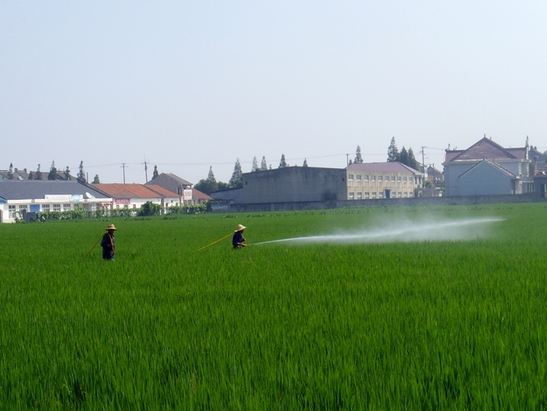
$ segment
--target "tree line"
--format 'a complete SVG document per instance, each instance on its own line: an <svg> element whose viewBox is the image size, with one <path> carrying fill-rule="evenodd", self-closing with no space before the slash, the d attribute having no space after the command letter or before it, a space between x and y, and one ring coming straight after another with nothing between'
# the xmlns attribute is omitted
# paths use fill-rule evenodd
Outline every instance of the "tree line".
<svg viewBox="0 0 547 411"><path fill-rule="evenodd" d="M198 190L208 195L215 191L219 191L229 189L241 188L243 186L242 175L243 174L239 157L235 163L233 172L231 178L228 183L217 181L215 177L211 165L207 178L199 181L194 187ZM395 137L392 137L387 153L387 162L399 162L417 170L420 168L420 164L416 159L412 148L407 149L403 146L399 152L396 144ZM251 172L257 172L272 169L271 163L269 167L264 156L259 167L257 157L253 157ZM357 146L354 159L349 159L347 164L362 164L363 160L360 146ZM284 154L282 154L278 168L289 167ZM305 158L302 167L309 167Z"/></svg>
<svg viewBox="0 0 547 411"><path fill-rule="evenodd" d="M74 177L70 174L71 172L68 165L61 173L57 168L53 160L47 175L41 171L41 164L37 164L37 170L28 172L27 179L30 180L72 180ZM86 183L87 181L86 175L84 170L83 161L81 161L79 166L77 175L75 179L81 183ZM14 168L12 163L10 163L7 173L7 178L11 180L16 178L16 172L20 175L20 171ZM96 174L92 183L96 184L100 183L99 175ZM26 175L26 168L25 173Z"/></svg>

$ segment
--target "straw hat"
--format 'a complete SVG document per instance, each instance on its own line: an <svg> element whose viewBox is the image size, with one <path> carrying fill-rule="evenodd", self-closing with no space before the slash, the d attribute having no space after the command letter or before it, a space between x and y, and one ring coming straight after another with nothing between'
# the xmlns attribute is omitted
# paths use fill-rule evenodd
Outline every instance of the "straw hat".
<svg viewBox="0 0 547 411"><path fill-rule="evenodd" d="M113 225L115 224L110 224L107 228L106 230L117 230L115 226Z"/></svg>
<svg viewBox="0 0 547 411"><path fill-rule="evenodd" d="M246 227L240 224L238 224L237 229L234 231L237 232L242 231L246 229Z"/></svg>

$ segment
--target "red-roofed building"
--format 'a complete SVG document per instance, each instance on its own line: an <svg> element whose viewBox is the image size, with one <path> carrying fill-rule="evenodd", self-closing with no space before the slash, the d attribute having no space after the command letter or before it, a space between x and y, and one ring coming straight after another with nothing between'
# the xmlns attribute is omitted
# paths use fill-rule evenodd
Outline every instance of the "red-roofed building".
<svg viewBox="0 0 547 411"><path fill-rule="evenodd" d="M151 185L160 186L170 191L178 194L181 198L182 205L191 206L199 204L203 204L212 199L211 197L194 188L191 183L171 173L162 173L157 176L145 184L147 187Z"/></svg>
<svg viewBox="0 0 547 411"><path fill-rule="evenodd" d="M409 198L416 197L423 183L423 173L399 162L378 162L376 163L355 163L346 167L347 179L347 191L349 200L358 200L400 198Z"/></svg>
<svg viewBox="0 0 547 411"><path fill-rule="evenodd" d="M105 184L101 183L99 184L93 184L92 187L106 194L113 199L113 209L139 209L144 203L149 202L160 205L163 207L181 206L181 198L178 194L156 185L128 184L117 184L119 183Z"/></svg>

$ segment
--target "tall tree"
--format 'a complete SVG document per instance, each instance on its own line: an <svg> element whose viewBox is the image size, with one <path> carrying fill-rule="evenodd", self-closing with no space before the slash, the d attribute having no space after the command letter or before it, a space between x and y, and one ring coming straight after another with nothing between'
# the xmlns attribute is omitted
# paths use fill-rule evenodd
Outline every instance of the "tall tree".
<svg viewBox="0 0 547 411"><path fill-rule="evenodd" d="M53 160L50 169L50 171L48 175L48 180L56 180L57 178L57 169L54 162Z"/></svg>
<svg viewBox="0 0 547 411"><path fill-rule="evenodd" d="M391 142L388 148L387 155L387 161L390 162L399 161L399 152L396 145L395 138L396 137L392 137Z"/></svg>
<svg viewBox="0 0 547 411"><path fill-rule="evenodd" d="M36 180L42 180L43 178L43 176L41 170L40 171L41 166L39 163L37 166L37 169L35 177Z"/></svg>
<svg viewBox="0 0 547 411"><path fill-rule="evenodd" d="M403 146L399 155L399 157L398 161L402 163L403 164L408 165L408 161L409 157L408 156L408 152L404 146Z"/></svg>
<svg viewBox="0 0 547 411"><path fill-rule="evenodd" d="M35 178L35 173L32 171L30 171L28 175L28 180L34 180Z"/></svg>
<svg viewBox="0 0 547 411"><path fill-rule="evenodd" d="M268 170L268 166L266 161L265 156L263 156L261 162L260 170L263 171Z"/></svg>
<svg viewBox="0 0 547 411"><path fill-rule="evenodd" d="M354 161L355 164L359 164L363 163L363 159L362 158L360 146L357 146L356 153Z"/></svg>
<svg viewBox="0 0 547 411"><path fill-rule="evenodd" d="M307 159L304 159L304 161L302 167L308 167Z"/></svg>
<svg viewBox="0 0 547 411"><path fill-rule="evenodd" d="M92 184L100 184L100 181L99 176L97 173L94 177Z"/></svg>
<svg viewBox="0 0 547 411"><path fill-rule="evenodd" d="M253 156L252 164L252 168L251 170L252 172L259 171L258 163L257 160L256 155L254 158Z"/></svg>
<svg viewBox="0 0 547 411"><path fill-rule="evenodd" d="M152 179L156 178L156 176L157 178L159 174L158 172L157 165L154 166L154 167Z"/></svg>
<svg viewBox="0 0 547 411"><path fill-rule="evenodd" d="M288 164L286 163L285 156L286 155L282 154L279 166L279 168L283 168L288 167Z"/></svg>
<svg viewBox="0 0 547 411"><path fill-rule="evenodd" d="M70 173L70 171L69 166L67 166L64 173L65 179L66 180L71 180Z"/></svg>
<svg viewBox="0 0 547 411"><path fill-rule="evenodd" d="M418 170L419 164L414 155L412 148L409 148L408 153L408 161L407 165L412 168L416 170Z"/></svg>
<svg viewBox="0 0 547 411"><path fill-rule="evenodd" d="M8 179L12 179L14 178L13 165L14 164L10 163L8 171L8 176L7 174Z"/></svg>
<svg viewBox="0 0 547 411"><path fill-rule="evenodd" d="M218 182L217 184L211 165L208 175L207 179L203 179L198 182L194 187L198 190L208 195L210 195L212 192L217 191L218 187Z"/></svg>
<svg viewBox="0 0 547 411"><path fill-rule="evenodd" d="M79 166L79 170L77 176L77 181L83 184L84 183L86 183L86 179L84 170L83 161L81 161Z"/></svg>
<svg viewBox="0 0 547 411"><path fill-rule="evenodd" d="M232 188L238 188L242 187L242 170L239 158L235 161L234 170L232 176L229 182L229 186Z"/></svg>

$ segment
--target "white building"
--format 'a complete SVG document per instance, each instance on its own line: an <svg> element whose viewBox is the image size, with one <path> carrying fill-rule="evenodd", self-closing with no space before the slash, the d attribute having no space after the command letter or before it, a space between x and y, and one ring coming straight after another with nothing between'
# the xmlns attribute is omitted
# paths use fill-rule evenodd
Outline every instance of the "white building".
<svg viewBox="0 0 547 411"><path fill-rule="evenodd" d="M18 219L23 219L27 213L31 213L55 211L70 211L79 205L87 211L96 211L102 209L110 209L113 199L87 185L73 180L68 181L50 180L1 180L0 185L0 223L9 223L14 222Z"/></svg>

